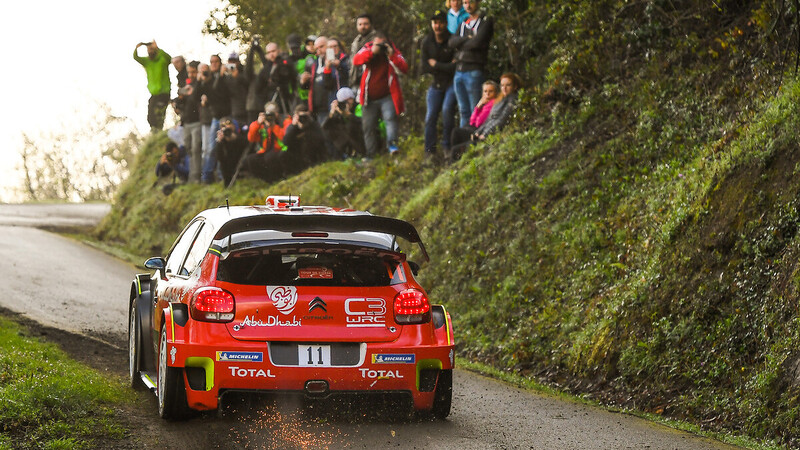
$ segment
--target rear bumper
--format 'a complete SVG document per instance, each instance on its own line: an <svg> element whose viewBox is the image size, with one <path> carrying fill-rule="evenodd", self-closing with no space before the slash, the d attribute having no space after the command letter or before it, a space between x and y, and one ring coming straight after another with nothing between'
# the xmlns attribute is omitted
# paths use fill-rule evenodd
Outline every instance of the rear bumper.
<svg viewBox="0 0 800 450"><path fill-rule="evenodd" d="M440 370L453 368L454 345L418 345L398 346L397 342L361 344L365 349L365 355L357 365L348 367L319 367L279 366L272 363L269 352L269 345L263 342L232 342L228 345L206 345L174 341L168 343L168 365L174 367L186 367L184 373L188 405L196 410L212 410L218 407L220 394L230 390L245 391L256 391L295 392L317 397L348 393L407 393L411 395L415 410L426 410L432 407L436 382Z"/></svg>

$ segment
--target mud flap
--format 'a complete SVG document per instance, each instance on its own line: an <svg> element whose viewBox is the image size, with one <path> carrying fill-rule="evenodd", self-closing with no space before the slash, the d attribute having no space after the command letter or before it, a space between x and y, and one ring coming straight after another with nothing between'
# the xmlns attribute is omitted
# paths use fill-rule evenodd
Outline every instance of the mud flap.
<svg viewBox="0 0 800 450"><path fill-rule="evenodd" d="M142 371L147 372L155 372L155 362L152 323L152 303L150 291L144 291L136 298L136 307L139 318L142 356L140 362Z"/></svg>

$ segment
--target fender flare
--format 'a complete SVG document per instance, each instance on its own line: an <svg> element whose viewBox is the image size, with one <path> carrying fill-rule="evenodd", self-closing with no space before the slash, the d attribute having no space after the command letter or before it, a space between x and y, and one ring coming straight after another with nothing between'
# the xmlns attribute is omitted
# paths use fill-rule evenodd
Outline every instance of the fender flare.
<svg viewBox="0 0 800 450"><path fill-rule="evenodd" d="M431 318L434 328L434 332L438 339L443 345L450 346L454 346L454 338L452 322L450 314L448 313L443 305L432 305L431 310Z"/></svg>

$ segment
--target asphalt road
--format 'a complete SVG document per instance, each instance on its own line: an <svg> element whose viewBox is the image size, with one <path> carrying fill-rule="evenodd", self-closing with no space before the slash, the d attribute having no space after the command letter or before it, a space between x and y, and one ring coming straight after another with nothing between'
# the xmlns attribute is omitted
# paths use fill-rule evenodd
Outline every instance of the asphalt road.
<svg viewBox="0 0 800 450"><path fill-rule="evenodd" d="M181 423L166 423L157 417L154 398L150 401L152 420L144 410L143 434L136 447L158 448L175 446L217 448L385 448L509 449L523 448L546 449L716 449L733 447L627 415L532 393L462 370L455 370L453 412L446 422L397 420L390 408L374 415L372 408L329 405L323 413L301 408L290 401L271 401L221 416L206 415ZM127 297L131 279L138 269L94 249L34 227L70 226L94 223L108 210L106 205L0 205L0 282L6 288L0 298L0 305L44 324L96 338L120 347L125 346Z"/></svg>

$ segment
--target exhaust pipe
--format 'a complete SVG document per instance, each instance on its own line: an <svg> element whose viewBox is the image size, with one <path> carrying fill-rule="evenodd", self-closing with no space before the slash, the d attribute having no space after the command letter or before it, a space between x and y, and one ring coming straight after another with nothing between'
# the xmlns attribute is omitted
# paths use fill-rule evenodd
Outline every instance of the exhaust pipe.
<svg viewBox="0 0 800 450"><path fill-rule="evenodd" d="M310 380L305 383L305 390L308 394L315 395L320 395L328 393L328 382L324 380Z"/></svg>

